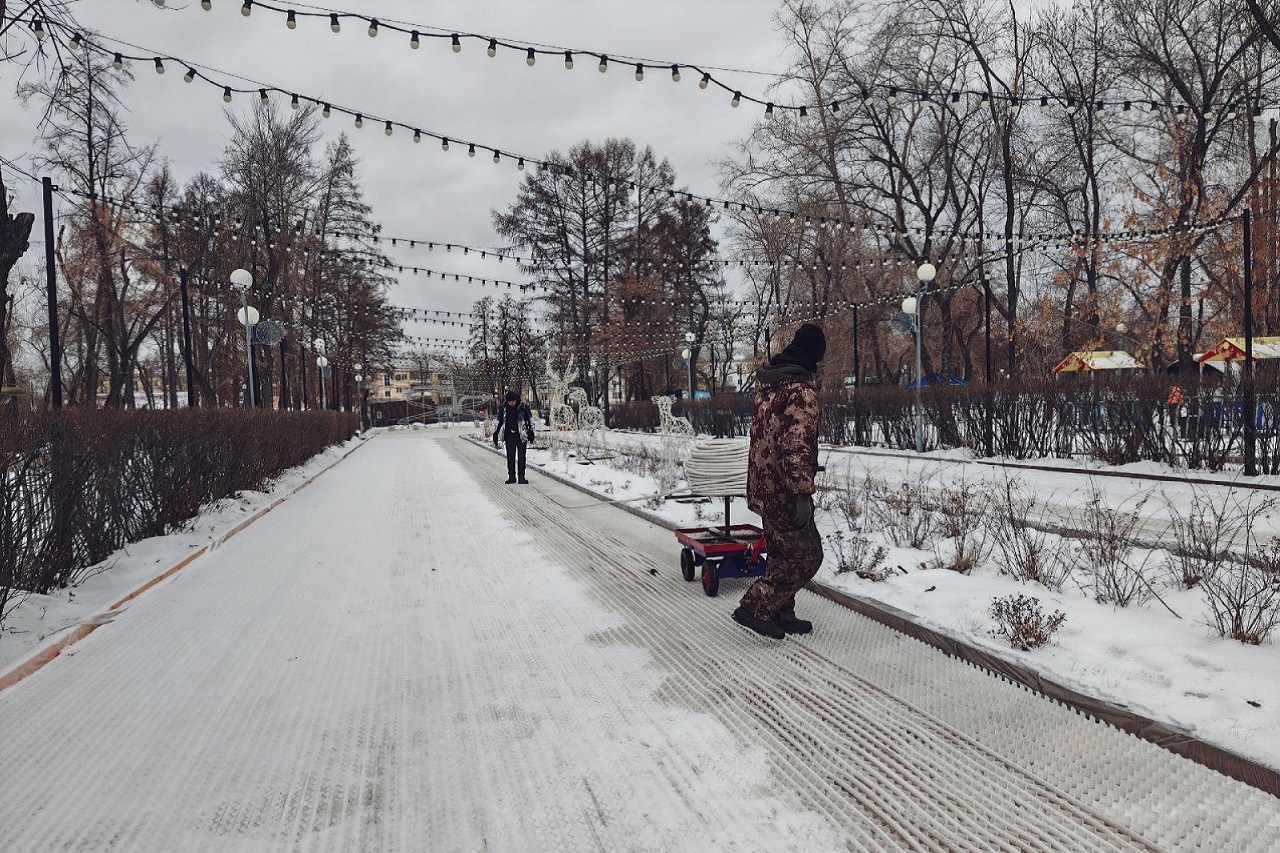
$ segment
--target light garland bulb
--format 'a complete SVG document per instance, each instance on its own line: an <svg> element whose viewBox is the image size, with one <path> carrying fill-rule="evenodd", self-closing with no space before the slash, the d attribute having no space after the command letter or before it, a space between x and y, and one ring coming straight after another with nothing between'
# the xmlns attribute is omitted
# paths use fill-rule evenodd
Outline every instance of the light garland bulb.
<svg viewBox="0 0 1280 853"><path fill-rule="evenodd" d="M355 115L354 126L357 128L363 128L363 118L362 114L358 113Z"/></svg>
<svg viewBox="0 0 1280 853"><path fill-rule="evenodd" d="M454 53L460 53L462 48L459 35L455 33L451 35L451 48Z"/></svg>
<svg viewBox="0 0 1280 853"><path fill-rule="evenodd" d="M442 138L441 147L442 151L447 152L449 151L449 142L448 138Z"/></svg>
<svg viewBox="0 0 1280 853"><path fill-rule="evenodd" d="M807 120L809 117L807 106L799 107L798 115L801 120Z"/></svg>
<svg viewBox="0 0 1280 853"><path fill-rule="evenodd" d="M535 65L536 61L536 54L534 49L531 47L527 49L526 64L531 67Z"/></svg>
<svg viewBox="0 0 1280 853"><path fill-rule="evenodd" d="M676 83L680 82L681 77L679 68L678 64L673 64L671 67L671 77L672 81Z"/></svg>
<svg viewBox="0 0 1280 853"><path fill-rule="evenodd" d="M201 0L202 9L206 11L210 11L212 5L210 0Z"/></svg>
<svg viewBox="0 0 1280 853"><path fill-rule="evenodd" d="M322 109L322 117L328 119L331 115L331 105L325 102Z"/></svg>
<svg viewBox="0 0 1280 853"><path fill-rule="evenodd" d="M411 34L410 44L411 48L416 50L420 48L420 35L418 31L414 30Z"/></svg>
<svg viewBox="0 0 1280 853"><path fill-rule="evenodd" d="M193 68L188 67L184 76L185 82L190 83L195 79L196 73Z"/></svg>
<svg viewBox="0 0 1280 853"><path fill-rule="evenodd" d="M572 70L574 65L573 56L570 51L566 50L564 53L564 67L568 70Z"/></svg>
<svg viewBox="0 0 1280 853"><path fill-rule="evenodd" d="M291 30L296 29L297 25L296 15L295 11L291 10L287 12L286 27Z"/></svg>
<svg viewBox="0 0 1280 853"><path fill-rule="evenodd" d="M600 55L600 61L598 66L598 70L601 74L607 72L608 68L608 59L607 55Z"/></svg>
<svg viewBox="0 0 1280 853"><path fill-rule="evenodd" d="M252 11L252 0L244 0L241 10L241 14L246 17L250 16Z"/></svg>
<svg viewBox="0 0 1280 853"><path fill-rule="evenodd" d="M370 25L368 29L368 35L375 38L378 34L379 23L377 19L370 19Z"/></svg>
<svg viewBox="0 0 1280 853"><path fill-rule="evenodd" d="M224 85L223 94L223 98L224 102L231 102L232 98L232 93L230 87Z"/></svg>
<svg viewBox="0 0 1280 853"><path fill-rule="evenodd" d="M414 143L421 143L421 132L419 129L415 129L413 139Z"/></svg>
<svg viewBox="0 0 1280 853"><path fill-rule="evenodd" d="M339 33L341 29L339 17L336 13L330 13L330 28L333 33Z"/></svg>
<svg viewBox="0 0 1280 853"><path fill-rule="evenodd" d="M735 108L740 107L741 94L739 91L735 91L733 97L731 101L731 106Z"/></svg>
<svg viewBox="0 0 1280 853"><path fill-rule="evenodd" d="M72 41L72 47L79 48L83 47L82 36L78 33L73 34Z"/></svg>
<svg viewBox="0 0 1280 853"><path fill-rule="evenodd" d="M495 149L493 152L493 162L496 164L500 163L501 158L499 152Z"/></svg>
<svg viewBox="0 0 1280 853"><path fill-rule="evenodd" d="M635 79L638 81L642 81L644 77L644 66L640 63L636 63Z"/></svg>
<svg viewBox="0 0 1280 853"><path fill-rule="evenodd" d="M290 106L294 110L300 109L300 102L298 94L292 94Z"/></svg>
<svg viewBox="0 0 1280 853"><path fill-rule="evenodd" d="M707 88L711 79L711 74L704 72L698 84L699 88L703 89Z"/></svg>
<svg viewBox="0 0 1280 853"><path fill-rule="evenodd" d="M268 93L265 88L259 90L260 94L260 101L263 105L267 105L269 101Z"/></svg>
<svg viewBox="0 0 1280 853"><path fill-rule="evenodd" d="M475 151L475 145L470 143L468 150L468 157L474 157L476 152Z"/></svg>
<svg viewBox="0 0 1280 853"><path fill-rule="evenodd" d="M486 52L489 57L492 58L496 56L497 48L497 44L496 39L490 38Z"/></svg>
<svg viewBox="0 0 1280 853"><path fill-rule="evenodd" d="M393 133L393 128L392 123L388 120L385 124L384 134L387 136L391 136Z"/></svg>
<svg viewBox="0 0 1280 853"><path fill-rule="evenodd" d="M114 55L113 62L112 64L114 69L118 71L122 69L123 63L123 58L121 53L117 52Z"/></svg>
<svg viewBox="0 0 1280 853"><path fill-rule="evenodd" d="M165 68L162 61L159 57L154 58L155 70L157 74L165 74Z"/></svg>
<svg viewBox="0 0 1280 853"><path fill-rule="evenodd" d="M525 162L523 157L519 157L517 165L517 169L521 171L525 170Z"/></svg>
<svg viewBox="0 0 1280 853"><path fill-rule="evenodd" d="M776 117L775 115L774 104L771 102L766 105L765 116L768 118L772 119Z"/></svg>
<svg viewBox="0 0 1280 853"><path fill-rule="evenodd" d="M33 31L38 40L44 41L46 33L41 20L37 18L33 22Z"/></svg>

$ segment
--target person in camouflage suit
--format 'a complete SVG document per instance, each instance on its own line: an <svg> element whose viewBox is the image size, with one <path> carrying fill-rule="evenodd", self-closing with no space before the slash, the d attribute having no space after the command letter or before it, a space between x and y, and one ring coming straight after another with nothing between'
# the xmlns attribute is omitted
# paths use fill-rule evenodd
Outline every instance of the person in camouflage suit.
<svg viewBox="0 0 1280 853"><path fill-rule="evenodd" d="M822 542L814 520L815 479L818 468L818 400L812 382L827 345L821 328L812 324L803 324L791 344L756 372L758 390L751 423L747 487L748 507L761 516L768 550L766 572L749 586L732 618L737 622L765 636L781 640L787 633L810 633L813 623L795 617L795 593L815 576L823 560Z"/></svg>

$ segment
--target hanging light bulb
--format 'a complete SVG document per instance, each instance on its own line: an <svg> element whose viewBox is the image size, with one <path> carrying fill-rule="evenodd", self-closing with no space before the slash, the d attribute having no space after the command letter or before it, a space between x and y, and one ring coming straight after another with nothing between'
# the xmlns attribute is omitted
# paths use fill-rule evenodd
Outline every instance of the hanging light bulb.
<svg viewBox="0 0 1280 853"><path fill-rule="evenodd" d="M810 117L806 106L800 106L798 113L800 120L806 120Z"/></svg>
<svg viewBox="0 0 1280 853"><path fill-rule="evenodd" d="M536 62L536 54L534 49L531 47L527 49L526 64L529 66L534 66Z"/></svg>
<svg viewBox="0 0 1280 853"><path fill-rule="evenodd" d="M475 151L475 145L473 144L469 144L468 151L468 157L474 157L476 152Z"/></svg>
<svg viewBox="0 0 1280 853"><path fill-rule="evenodd" d="M679 68L678 64L671 64L671 77L672 81L676 83L680 82L681 77Z"/></svg>
<svg viewBox="0 0 1280 853"><path fill-rule="evenodd" d="M461 46L459 34L455 33L451 37L451 45L453 53L461 53Z"/></svg>
<svg viewBox="0 0 1280 853"><path fill-rule="evenodd" d="M420 48L420 35L417 30L413 30L411 34L410 44L411 48L416 50Z"/></svg>
<svg viewBox="0 0 1280 853"><path fill-rule="evenodd" d="M330 28L333 33L339 33L341 29L341 25L339 20L339 16L335 13L330 13Z"/></svg>
<svg viewBox="0 0 1280 853"><path fill-rule="evenodd" d="M389 120L385 122L384 134L390 137L393 133L393 129L392 124Z"/></svg>
<svg viewBox="0 0 1280 853"><path fill-rule="evenodd" d="M1149 107L1149 112L1153 114L1159 112L1159 105L1155 101L1151 101Z"/></svg>
<svg viewBox="0 0 1280 853"><path fill-rule="evenodd" d="M370 19L370 25L368 29L368 35L375 38L378 34L379 23L377 19Z"/></svg>
<svg viewBox="0 0 1280 853"><path fill-rule="evenodd" d="M1040 108L1041 112L1047 112L1049 107L1049 101L1048 97L1043 97L1043 95L1040 99Z"/></svg>
<svg viewBox="0 0 1280 853"><path fill-rule="evenodd" d="M525 162L523 157L519 157L517 165L517 169L521 171L525 170Z"/></svg>
<svg viewBox="0 0 1280 853"><path fill-rule="evenodd" d="M122 69L123 63L123 57L121 53L117 52L114 55L112 64L114 69L118 71Z"/></svg>
<svg viewBox="0 0 1280 853"><path fill-rule="evenodd" d="M598 70L601 74L607 72L608 68L608 59L607 55L600 55L600 61L598 66Z"/></svg>
<svg viewBox="0 0 1280 853"><path fill-rule="evenodd" d="M201 5L203 10L207 11L211 11L211 0L201 0Z"/></svg>
<svg viewBox="0 0 1280 853"><path fill-rule="evenodd" d="M776 117L773 103L769 102L766 106L765 115L767 118L772 119Z"/></svg>
<svg viewBox="0 0 1280 853"><path fill-rule="evenodd" d="M564 67L568 70L572 70L574 65L572 52L567 50L564 53Z"/></svg>
<svg viewBox="0 0 1280 853"><path fill-rule="evenodd" d="M704 72L699 82L699 88L704 89L708 87L711 77L709 73Z"/></svg>
<svg viewBox="0 0 1280 853"><path fill-rule="evenodd" d="M421 143L421 132L419 129L415 129L413 139L414 143Z"/></svg>
<svg viewBox="0 0 1280 853"><path fill-rule="evenodd" d="M887 97L887 103L891 105L896 104L898 100L898 92L896 88L891 88Z"/></svg>
<svg viewBox="0 0 1280 853"><path fill-rule="evenodd" d="M493 155L493 162L496 164L500 163L501 158L499 153L496 149L492 151Z"/></svg>
<svg viewBox="0 0 1280 853"><path fill-rule="evenodd" d="M449 151L449 138L442 138L441 145L441 149L445 152Z"/></svg>
<svg viewBox="0 0 1280 853"><path fill-rule="evenodd" d="M354 126L357 128L363 128L363 118L362 114L358 113L355 115Z"/></svg>
<svg viewBox="0 0 1280 853"><path fill-rule="evenodd" d="M81 34L77 33L73 34L72 41L72 46L76 48L80 48L83 46Z"/></svg>
<svg viewBox="0 0 1280 853"><path fill-rule="evenodd" d="M264 88L259 90L260 96L260 101L263 105L267 105L269 101L267 90Z"/></svg>
<svg viewBox="0 0 1280 853"><path fill-rule="evenodd" d="M324 102L322 110L322 117L328 119L331 115L331 105Z"/></svg>
<svg viewBox="0 0 1280 853"><path fill-rule="evenodd" d="M232 93L230 87L224 85L223 92L223 100L229 103L232 99Z"/></svg>
<svg viewBox="0 0 1280 853"><path fill-rule="evenodd" d="M193 68L188 67L184 76L184 82L191 83L195 79L196 73Z"/></svg>
<svg viewBox="0 0 1280 853"><path fill-rule="evenodd" d="M44 40L46 33L41 19L33 19L33 31L38 40Z"/></svg>
<svg viewBox="0 0 1280 853"><path fill-rule="evenodd" d="M841 106L839 101L833 101L830 105L830 109L833 114L840 111Z"/></svg>
<svg viewBox="0 0 1280 853"><path fill-rule="evenodd" d="M165 74L165 68L162 61L159 57L154 58L155 70L157 74Z"/></svg>
<svg viewBox="0 0 1280 853"><path fill-rule="evenodd" d="M731 106L735 108L740 106L741 93L739 91L735 91L733 97L731 101Z"/></svg>
<svg viewBox="0 0 1280 853"><path fill-rule="evenodd" d="M290 103L291 109L296 110L300 108L300 100L298 94L293 94L291 97L291 101Z"/></svg>
<svg viewBox="0 0 1280 853"><path fill-rule="evenodd" d="M490 37L486 52L489 57L492 58L496 56L497 44L496 39Z"/></svg>
<svg viewBox="0 0 1280 853"><path fill-rule="evenodd" d="M1077 106L1073 98L1069 97L1067 99L1065 111L1068 115L1074 115L1077 109Z"/></svg>
<svg viewBox="0 0 1280 853"><path fill-rule="evenodd" d="M252 0L244 0L241 10L241 14L246 17L250 16L252 11Z"/></svg>

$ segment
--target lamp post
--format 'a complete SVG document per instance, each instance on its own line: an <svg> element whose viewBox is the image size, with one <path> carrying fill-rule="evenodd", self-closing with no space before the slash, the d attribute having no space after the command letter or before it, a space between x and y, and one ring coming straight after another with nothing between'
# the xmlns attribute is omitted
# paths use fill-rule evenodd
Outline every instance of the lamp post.
<svg viewBox="0 0 1280 853"><path fill-rule="evenodd" d="M924 450L923 413L921 397L922 375L922 335L921 320L924 289L936 276L936 268L930 263L926 261L917 268L916 273L918 284L916 296L904 299L901 306L904 313L912 314L915 337L915 378L914 422L916 451L922 454Z"/></svg>
<svg viewBox="0 0 1280 853"><path fill-rule="evenodd" d="M248 292L253 282L253 277L247 270L237 269L230 274L230 284L242 292L243 307L238 314L239 319L245 327L248 374L249 403L251 407L256 407L256 394L252 342L252 330L259 318L257 310L250 307L247 300Z"/></svg>
<svg viewBox="0 0 1280 853"><path fill-rule="evenodd" d="M363 365L358 362L353 364L353 368L357 371L354 377L358 396L359 408L361 423L361 430L365 431L365 388L364 377L362 373Z"/></svg>
<svg viewBox="0 0 1280 853"><path fill-rule="evenodd" d="M328 366L329 362L325 356L321 355L316 358L316 363L319 370L319 382L321 401L321 410L327 409L325 398L325 371Z"/></svg>

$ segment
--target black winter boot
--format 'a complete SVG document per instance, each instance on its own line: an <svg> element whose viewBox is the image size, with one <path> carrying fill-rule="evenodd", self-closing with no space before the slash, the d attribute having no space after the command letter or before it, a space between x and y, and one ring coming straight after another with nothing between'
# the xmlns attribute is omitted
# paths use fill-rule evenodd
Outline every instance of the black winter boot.
<svg viewBox="0 0 1280 853"><path fill-rule="evenodd" d="M733 612L732 617L738 623L764 636L780 640L784 638L785 632L778 622L762 620L756 617L744 608L740 606Z"/></svg>
<svg viewBox="0 0 1280 853"><path fill-rule="evenodd" d="M514 484L518 481L513 477L508 477L508 479L504 481L507 484Z"/></svg>
<svg viewBox="0 0 1280 853"><path fill-rule="evenodd" d="M795 618L778 618L777 623L786 634L809 634L813 629L813 625L811 621Z"/></svg>

